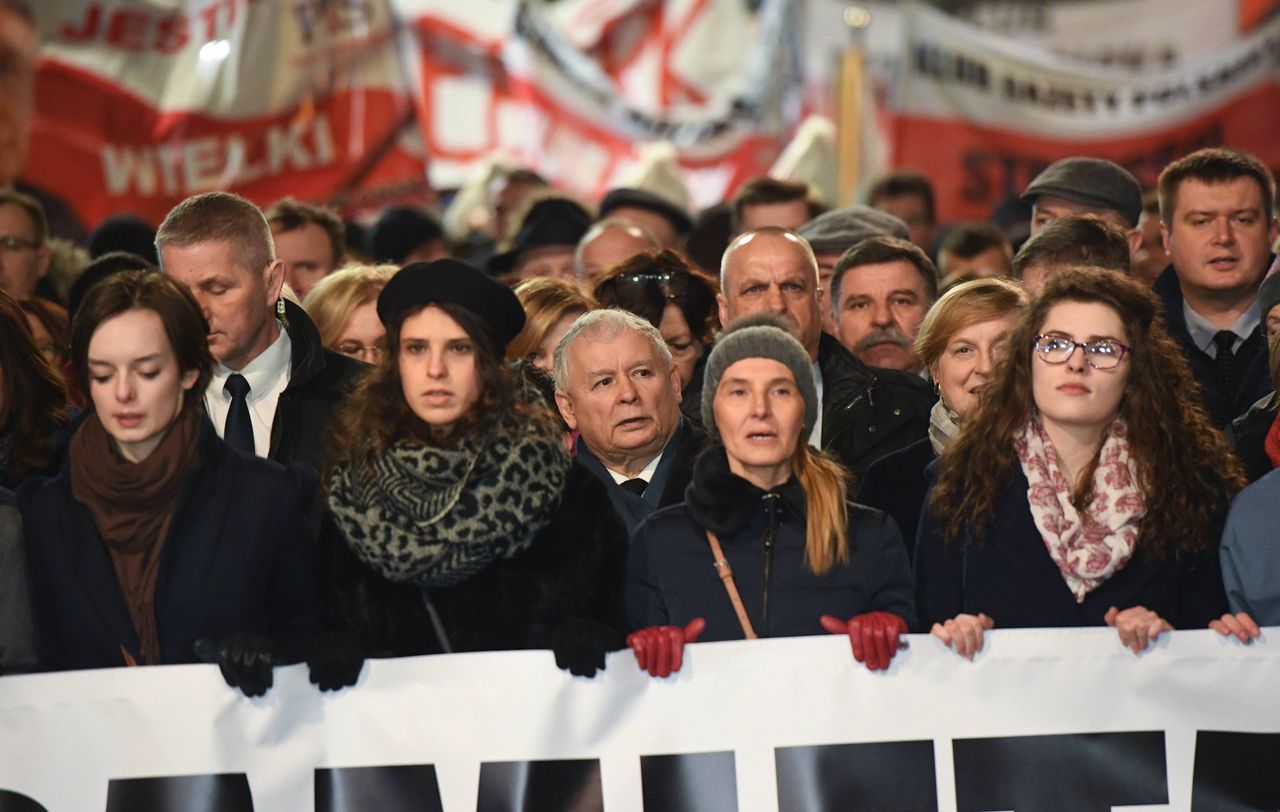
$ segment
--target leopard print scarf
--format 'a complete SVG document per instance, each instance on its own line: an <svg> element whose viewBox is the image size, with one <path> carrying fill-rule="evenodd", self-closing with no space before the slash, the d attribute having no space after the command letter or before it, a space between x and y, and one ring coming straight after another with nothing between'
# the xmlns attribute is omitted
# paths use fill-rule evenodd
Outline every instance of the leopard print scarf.
<svg viewBox="0 0 1280 812"><path fill-rule="evenodd" d="M389 580L427 587L451 586L464 581L498 559L511 556L529 546L536 532L548 523L562 493L570 463L563 441L550 421L530 420L517 425L513 418L480 436L466 438L453 448L434 448L407 439L394 444L370 466L348 459L335 468L329 478L328 507L352 550L365 564Z"/></svg>

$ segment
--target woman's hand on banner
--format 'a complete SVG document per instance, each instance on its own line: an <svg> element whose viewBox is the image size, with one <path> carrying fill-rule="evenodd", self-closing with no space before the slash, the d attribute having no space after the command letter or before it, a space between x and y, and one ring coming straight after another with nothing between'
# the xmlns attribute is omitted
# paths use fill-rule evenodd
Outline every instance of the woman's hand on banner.
<svg viewBox="0 0 1280 812"><path fill-rule="evenodd" d="M857 615L846 621L830 615L823 615L820 619L821 626L831 634L848 635L854 659L872 671L887 669L900 646L905 647L905 641L900 643L900 636L908 631L906 623L900 616L887 612L877 611Z"/></svg>
<svg viewBox="0 0 1280 812"><path fill-rule="evenodd" d="M686 643L694 643L706 627L704 618L696 618L685 627L673 626L654 626L639 630L628 636L627 643L634 653L640 668L655 677L665 677L680 670L683 660L683 649Z"/></svg>
<svg viewBox="0 0 1280 812"><path fill-rule="evenodd" d="M984 633L994 628L994 620L982 612L977 615L961 614L942 623L934 623L930 633L949 647L953 647L957 654L971 661L977 653L982 651L984 644Z"/></svg>
<svg viewBox="0 0 1280 812"><path fill-rule="evenodd" d="M1123 645L1138 655L1146 650L1151 642L1157 639L1161 633L1173 631L1173 627L1156 613L1142 606L1131 607L1122 611L1113 605L1103 618L1109 626L1116 628Z"/></svg>

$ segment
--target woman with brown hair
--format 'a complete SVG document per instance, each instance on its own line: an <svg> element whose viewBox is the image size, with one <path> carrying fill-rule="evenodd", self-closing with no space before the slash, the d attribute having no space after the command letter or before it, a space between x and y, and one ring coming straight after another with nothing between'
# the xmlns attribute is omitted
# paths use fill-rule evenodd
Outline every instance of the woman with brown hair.
<svg viewBox="0 0 1280 812"><path fill-rule="evenodd" d="M984 629L1108 625L1117 628L1121 642L1136 653L1171 628L1205 628L1227 609L1217 548L1228 503L1244 482L1236 460L1195 399L1195 385L1183 356L1162 325L1159 303L1145 286L1116 272L1092 268L1066 271L1050 280L1011 334L1009 357L986 391L978 409L942 456L915 552L917 595L922 624L966 658L981 650Z"/></svg>
<svg viewBox="0 0 1280 812"><path fill-rule="evenodd" d="M506 359L510 362L525 358L536 367L551 374L554 350L577 318L596 308L596 302L571 281L546 277L537 277L520 282L514 290L526 314L525 325L506 348Z"/></svg>
<svg viewBox="0 0 1280 812"><path fill-rule="evenodd" d="M553 648L560 663L572 669L577 664L566 646L580 618L595 622L601 650L590 660L603 668L604 650L621 647L621 609L595 599L602 588L590 563L601 555L592 543L592 527L563 519L559 509L570 463L559 425L524 365L504 364L504 351L524 324L524 313L513 291L465 262L450 259L407 265L392 278L377 300L392 352L362 379L343 411L337 435L338 459L327 477L329 510L337 533L322 533L320 569L328 624L355 634L367 656L404 656L456 651Z"/></svg>
<svg viewBox="0 0 1280 812"><path fill-rule="evenodd" d="M83 299L71 337L71 356L81 388L91 405L71 439L60 472L51 479L30 481L19 494L38 625L45 648L47 668L59 670L217 661L228 683L251 696L265 692L272 682L272 667L295 657L310 659L317 651L307 646L320 629L304 508L313 484L272 462L235 451L218 438L206 416L200 395L212 374L207 322L187 288L163 274L124 272L96 284Z"/></svg>
<svg viewBox="0 0 1280 812"><path fill-rule="evenodd" d="M755 316L730 327L709 354L702 400L703 421L721 442L698 457L684 503L655 512L638 527L632 539L627 598L632 634L628 641L642 667L655 676L667 676L680 668L683 645L702 636L709 640L810 635L826 631L850 636L854 658L872 670L887 669L903 634L915 623L909 562L896 526L885 514L846 501L846 470L804 442L820 408L807 353L773 316Z"/></svg>
<svg viewBox="0 0 1280 812"><path fill-rule="evenodd" d="M18 303L0 290L0 487L15 488L28 477L53 471L57 464L56 434L68 421L67 395L61 372L48 359L34 341L26 315Z"/></svg>

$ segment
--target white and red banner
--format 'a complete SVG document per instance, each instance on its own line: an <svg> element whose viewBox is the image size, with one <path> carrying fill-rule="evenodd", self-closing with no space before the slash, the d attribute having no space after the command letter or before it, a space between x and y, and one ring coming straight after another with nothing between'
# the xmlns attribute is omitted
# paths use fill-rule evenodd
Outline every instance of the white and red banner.
<svg viewBox="0 0 1280 812"><path fill-rule="evenodd" d="M52 0L33 5L43 40L36 89L37 109L25 179L67 202L91 226L113 212L135 211L157 222L178 200L209 189L230 189L265 205L283 196L334 203L347 210L374 209L406 195L429 199L428 188L456 187L488 157L502 154L587 197L594 197L634 167L644 143L663 139L674 144L697 203L717 202L743 179L766 172L798 110L786 110L789 92L799 81L793 0L765 0L754 13L741 0L558 0L279 0Z"/></svg>
<svg viewBox="0 0 1280 812"><path fill-rule="evenodd" d="M1262 640L1246 647L1208 631L1167 634L1141 657L1124 650L1111 629L995 631L974 663L965 661L928 636L913 636L887 673L872 674L853 662L846 639L834 637L694 645L679 675L657 681L638 671L628 651L613 655L603 676L577 680L556 669L548 652L474 654L369 662L356 687L324 696L307 683L303 667L278 669L273 691L252 701L228 689L212 666L163 667L0 678L0 811L13 812L116 810L245 812L558 809L578 810L895 810L1112 809L1229 811L1280 808L1280 654L1269 628Z"/></svg>
<svg viewBox="0 0 1280 812"><path fill-rule="evenodd" d="M935 181L940 218L985 220L999 201L1018 194L1049 163L1070 155L1091 155L1116 161L1130 169L1146 186L1153 187L1160 170L1171 160L1202 146L1225 145L1252 153L1273 168L1280 167L1280 55L1280 16L1274 16L1247 35L1210 52L1190 55L1174 64L1135 70L1125 65L1108 66L1055 54L1044 47L993 34L917 3L904 9L905 54L884 114L892 165L921 169Z"/></svg>
<svg viewBox="0 0 1280 812"><path fill-rule="evenodd" d="M32 4L43 39L36 83L36 116L25 178L69 203L89 226L115 212L134 211L157 223L175 203L192 194L217 189L236 191L264 205L288 194L306 200L338 201L348 206L377 205L411 191L421 198L426 188L424 155L403 132L413 115L394 47L395 22L385 0L326 2L322 0L154 0L146 1L59 0Z"/></svg>

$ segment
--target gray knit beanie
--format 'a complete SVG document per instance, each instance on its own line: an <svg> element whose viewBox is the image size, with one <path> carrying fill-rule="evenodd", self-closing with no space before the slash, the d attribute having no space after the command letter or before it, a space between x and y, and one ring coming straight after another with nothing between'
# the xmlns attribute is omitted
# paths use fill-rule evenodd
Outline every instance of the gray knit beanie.
<svg viewBox="0 0 1280 812"><path fill-rule="evenodd" d="M809 356L801 344L783 327L783 323L773 314L755 314L734 321L716 342L707 360L701 397L701 413L703 424L712 436L718 436L714 414L714 398L724 372L737 361L753 358L765 358L775 360L786 366L792 373L805 402L804 432L810 431L817 421L819 403Z"/></svg>

